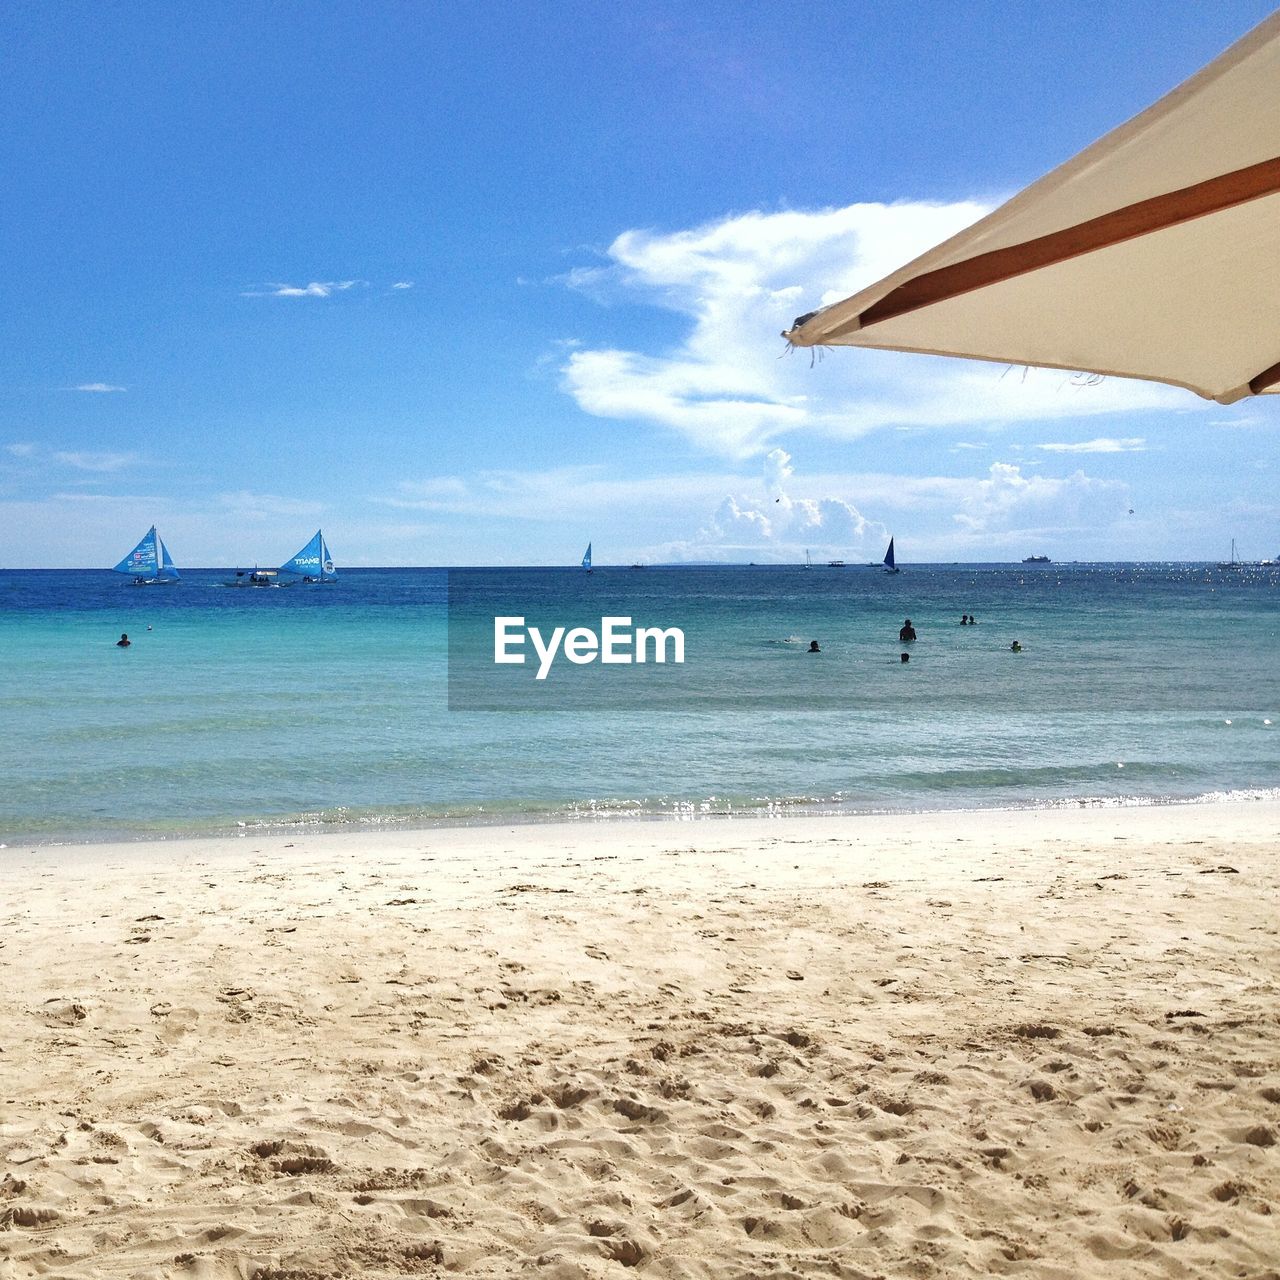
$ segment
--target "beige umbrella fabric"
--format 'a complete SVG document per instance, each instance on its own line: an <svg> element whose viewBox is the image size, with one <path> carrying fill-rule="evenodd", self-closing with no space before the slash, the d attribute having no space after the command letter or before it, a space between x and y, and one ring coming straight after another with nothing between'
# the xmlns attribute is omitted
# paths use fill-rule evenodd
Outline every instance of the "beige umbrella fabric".
<svg viewBox="0 0 1280 1280"><path fill-rule="evenodd" d="M948 355L1149 380L1180 386L1227 405L1251 394L1280 391L1280 18L1278 11L1181 86L1026 189L991 214L877 283L846 299L800 318L784 336L795 346L846 345Z"/></svg>

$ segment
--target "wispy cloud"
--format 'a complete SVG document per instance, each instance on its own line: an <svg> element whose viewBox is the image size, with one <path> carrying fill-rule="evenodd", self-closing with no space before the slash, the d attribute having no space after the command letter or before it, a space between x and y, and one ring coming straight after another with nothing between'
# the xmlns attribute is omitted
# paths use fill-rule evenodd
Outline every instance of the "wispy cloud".
<svg viewBox="0 0 1280 1280"><path fill-rule="evenodd" d="M879 428L990 425L1191 406L1190 393L1116 378L1083 387L1062 372L1034 370L1019 378L1002 378L1000 366L855 348L787 357L779 335L798 313L850 294L985 214L989 205L969 202L864 204L815 212L750 213L670 234L627 230L608 248L605 264L572 271L565 282L599 300L643 301L685 317L686 332L672 348L658 352L588 347L572 351L561 362L562 387L584 411L599 417L652 422L674 429L705 450L738 459L766 452L781 437L805 431L848 440Z"/></svg>
<svg viewBox="0 0 1280 1280"><path fill-rule="evenodd" d="M313 282L301 286L284 283L270 283L259 289L242 291L242 297L315 297L323 298L364 285L366 282L358 280Z"/></svg>
<svg viewBox="0 0 1280 1280"><path fill-rule="evenodd" d="M98 382L79 384L72 389L79 392L98 393L115 393L124 392L128 389L124 386Z"/></svg>
<svg viewBox="0 0 1280 1280"><path fill-rule="evenodd" d="M26 442L15 442L4 446L5 450L13 457L22 458L31 458L36 455L38 448L34 443Z"/></svg>
<svg viewBox="0 0 1280 1280"><path fill-rule="evenodd" d="M397 281L390 286L394 290L407 290L414 287L414 282L410 281Z"/></svg>
<svg viewBox="0 0 1280 1280"><path fill-rule="evenodd" d="M119 471L137 460L137 455L130 453L71 451L60 451L53 454L54 460L65 465L81 470L97 473L111 473Z"/></svg>
<svg viewBox="0 0 1280 1280"><path fill-rule="evenodd" d="M1116 438L1100 437L1088 441L1059 443L1043 443L1035 446L1041 450L1054 453L1067 454L1094 454L1144 452L1147 447L1145 438L1139 437Z"/></svg>
<svg viewBox="0 0 1280 1280"><path fill-rule="evenodd" d="M318 517L324 510L323 503L245 490L218 493L213 501L219 509L230 514L237 521L260 523L278 516L297 516Z"/></svg>

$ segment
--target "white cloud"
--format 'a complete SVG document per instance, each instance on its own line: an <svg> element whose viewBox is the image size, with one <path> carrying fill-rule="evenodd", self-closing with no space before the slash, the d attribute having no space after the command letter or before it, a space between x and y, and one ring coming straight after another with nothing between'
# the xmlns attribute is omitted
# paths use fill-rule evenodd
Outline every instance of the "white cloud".
<svg viewBox="0 0 1280 1280"><path fill-rule="evenodd" d="M409 281L397 281L390 286L394 290L407 290L413 288L413 282Z"/></svg>
<svg viewBox="0 0 1280 1280"><path fill-rule="evenodd" d="M280 516L304 516L316 518L324 511L324 504L314 501L298 499L244 490L229 492L223 492L216 495L215 502L222 511L230 513L235 520L259 523Z"/></svg>
<svg viewBox="0 0 1280 1280"><path fill-rule="evenodd" d="M311 282L304 286L279 283L270 283L260 290L243 291L242 296L253 297L328 297L335 293L349 290L365 282L358 280Z"/></svg>
<svg viewBox="0 0 1280 1280"><path fill-rule="evenodd" d="M1018 465L997 462L992 465L984 479L962 480L951 486L951 500L962 508L952 516L959 529L971 534L982 534L1027 525L1088 523L1094 515L1114 515L1128 489L1121 483L1096 479L1078 471L1067 477L1025 476Z"/></svg>
<svg viewBox="0 0 1280 1280"><path fill-rule="evenodd" d="M113 393L124 392L128 389L124 386L97 382L77 385L73 389L79 392L98 393Z"/></svg>
<svg viewBox="0 0 1280 1280"><path fill-rule="evenodd" d="M35 456L37 452L37 447L34 443L26 442L15 442L4 446L6 451L11 455L18 458L31 458Z"/></svg>
<svg viewBox="0 0 1280 1280"><path fill-rule="evenodd" d="M616 515L620 511L678 509L681 504L706 500L708 494L732 485L736 477L693 475L633 477L609 477L601 465L575 465L534 472L488 469L467 477L452 475L400 482L393 493L376 497L374 502L397 509L452 515L521 520L565 522Z"/></svg>
<svg viewBox="0 0 1280 1280"><path fill-rule="evenodd" d="M725 497L693 538L668 544L664 549L664 559L732 559L747 555L774 560L797 560L805 549L814 548L823 556L865 555L868 541L878 542L887 535L883 524L866 519L856 507L839 497L794 497L789 491L794 476L791 455L777 447L765 456L762 467L762 498L753 498L741 492Z"/></svg>
<svg viewBox="0 0 1280 1280"><path fill-rule="evenodd" d="M116 472L136 461L137 455L129 453L72 451L60 451L53 454L55 461L80 470L98 473L111 473Z"/></svg>
<svg viewBox="0 0 1280 1280"><path fill-rule="evenodd" d="M1045 443L1037 445L1039 449L1048 452L1077 454L1139 452L1146 451L1146 439L1141 437L1119 438L1110 438L1102 437L1087 441L1071 443Z"/></svg>
<svg viewBox="0 0 1280 1280"><path fill-rule="evenodd" d="M749 213L669 235L632 229L618 236L608 250L608 265L571 271L567 283L598 298L638 298L684 318L684 332L670 349L652 353L608 347L576 350L561 364L562 386L587 413L611 419L649 421L674 429L707 450L738 459L765 452L779 437L805 431L848 440L885 426L932 427L1056 419L1190 405L1189 392L1112 378L1096 385L1057 371L1031 370L1012 378L996 365L850 348L827 353L786 353L779 335L798 314L856 291L986 213L988 206L974 202L943 204L903 202L889 205L868 203L819 212Z"/></svg>

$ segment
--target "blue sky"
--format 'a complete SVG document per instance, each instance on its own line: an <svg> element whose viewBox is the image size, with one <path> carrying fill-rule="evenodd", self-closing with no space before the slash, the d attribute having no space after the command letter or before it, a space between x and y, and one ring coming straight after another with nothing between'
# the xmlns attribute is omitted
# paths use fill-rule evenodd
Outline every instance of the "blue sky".
<svg viewBox="0 0 1280 1280"><path fill-rule="evenodd" d="M893 531L901 560L1225 558L1233 536L1247 558L1280 555L1276 396L1225 409L1165 388L1116 381L1082 388L1063 375L859 351L787 356L777 331L834 285L850 293L981 214L1177 84L1267 15L1270 3L839 3L806 10L769 3L502 3L10 5L0 17L0 238L7 268L0 320L0 566L110 566L155 521L181 565L283 561L321 524L339 564L573 563L591 538L599 561L876 557Z"/></svg>

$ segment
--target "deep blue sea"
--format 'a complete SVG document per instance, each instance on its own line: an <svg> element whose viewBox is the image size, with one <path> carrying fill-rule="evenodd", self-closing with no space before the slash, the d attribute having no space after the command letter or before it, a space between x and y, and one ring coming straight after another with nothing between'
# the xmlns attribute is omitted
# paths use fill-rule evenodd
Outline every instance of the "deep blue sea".
<svg viewBox="0 0 1280 1280"><path fill-rule="evenodd" d="M349 569L336 585L239 591L221 585L228 571L185 570L178 586L139 588L107 571L0 571L0 843L174 836L187 834L603 816L908 810L1172 801L1214 795L1280 794L1280 569L1181 565L911 566L895 577L869 567L678 567L453 571L453 580L554 618L624 593L639 620L688 629L686 666L654 674L652 697L596 665L570 699L526 682L521 697L449 709L448 578L442 569ZM919 638L901 646L898 628L909 615Z"/></svg>

